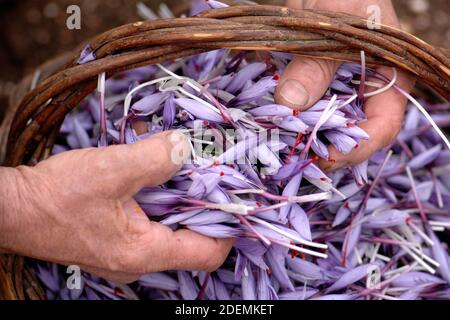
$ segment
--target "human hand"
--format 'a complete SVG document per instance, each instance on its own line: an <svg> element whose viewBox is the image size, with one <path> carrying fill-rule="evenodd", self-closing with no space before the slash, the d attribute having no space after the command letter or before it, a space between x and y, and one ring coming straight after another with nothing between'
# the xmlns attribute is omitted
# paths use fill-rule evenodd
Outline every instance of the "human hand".
<svg viewBox="0 0 450 320"><path fill-rule="evenodd" d="M117 282L130 282L136 280L140 275L151 272L173 269L213 271L221 265L231 248L233 239L212 239L189 230L180 230L173 232L170 228L149 220L131 196L145 186L156 186L167 181L181 168L183 161L190 156L190 148L184 135L176 132L165 132L131 145L120 145L99 149L80 149L59 154L39 163L34 167L0 168L0 194L5 197L0 208L0 251L10 252L67 265L78 265L83 270Z"/></svg>
<svg viewBox="0 0 450 320"><path fill-rule="evenodd" d="M393 142L401 128L407 99L393 88L383 93L373 96L365 100L364 111L367 116L368 120L359 124L369 135L370 139L366 141L361 141L360 147L345 155L339 153L335 147L329 146L330 158L337 160L332 162L323 159L319 160L319 166L326 171L333 171L343 167L357 164L366 160L374 153ZM275 96L277 102L298 110L303 111L311 107L323 96L333 79L334 73L342 63L334 61L303 57L298 56L288 66L281 78ZM400 28L391 0L288 0L286 6L297 9L313 9L348 13L368 18L367 7L371 5L378 5L380 8L382 24ZM397 84L405 90L410 91L414 85L414 80L406 73L398 71ZM375 70L391 80L393 74L392 69L387 67L379 67ZM380 82L376 80L368 78L369 81Z"/></svg>

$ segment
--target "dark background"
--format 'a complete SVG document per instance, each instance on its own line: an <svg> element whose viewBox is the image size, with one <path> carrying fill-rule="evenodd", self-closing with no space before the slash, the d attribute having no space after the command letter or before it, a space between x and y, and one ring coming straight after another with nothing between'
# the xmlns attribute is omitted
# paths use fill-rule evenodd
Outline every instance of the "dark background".
<svg viewBox="0 0 450 320"><path fill-rule="evenodd" d="M141 19L137 14L136 6L137 0L0 0L0 89L6 87L22 78L26 73L33 72L35 67L59 53L69 51L85 40L111 28ZM450 38L450 0L393 0L404 29L437 46L449 48ZM67 30L66 25L66 8L72 4L78 4L82 10L81 19L81 30ZM147 6L157 9L160 2L164 2L179 13L189 4L189 0L142 0ZM259 2L282 4L283 0L267 0Z"/></svg>

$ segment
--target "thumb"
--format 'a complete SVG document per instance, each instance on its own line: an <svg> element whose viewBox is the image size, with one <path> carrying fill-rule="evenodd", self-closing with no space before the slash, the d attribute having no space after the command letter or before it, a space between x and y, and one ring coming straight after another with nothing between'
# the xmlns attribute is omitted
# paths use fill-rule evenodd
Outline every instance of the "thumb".
<svg viewBox="0 0 450 320"><path fill-rule="evenodd" d="M96 157L93 158L93 162L99 163L104 165L93 166L94 169L93 176L102 176L102 187L111 186L108 193L113 196L126 201L142 188L145 187L157 186L169 180L182 166L185 161L190 157L191 153L189 142L185 135L177 131L169 131L156 134L149 138L129 145L118 145L100 149L96 149ZM104 161L99 161L99 157Z"/></svg>
<svg viewBox="0 0 450 320"><path fill-rule="evenodd" d="M335 72L341 64L340 62L306 57L297 57L288 65L281 78L275 93L275 99L277 103L290 107L296 110L304 111L314 105L324 94L328 88L333 78Z"/></svg>

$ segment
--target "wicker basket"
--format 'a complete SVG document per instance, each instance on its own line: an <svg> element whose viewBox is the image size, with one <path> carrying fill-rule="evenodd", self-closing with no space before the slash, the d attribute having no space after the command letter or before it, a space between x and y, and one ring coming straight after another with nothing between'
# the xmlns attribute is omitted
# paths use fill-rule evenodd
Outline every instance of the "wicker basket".
<svg viewBox="0 0 450 320"><path fill-rule="evenodd" d="M4 164L10 166L22 164L33 165L49 156L60 126L66 114L95 89L98 74L105 72L108 78L125 70L197 54L214 49L223 48L242 50L263 50L282 51L307 56L346 61L359 62L361 49L365 51L368 64L394 66L414 74L418 79L445 99L450 101L450 56L448 51L434 47L411 35L394 28L385 26L375 29L368 29L366 20L346 14L289 9L284 7L251 5L247 6L237 6L205 12L195 17L139 22L122 26L102 34L89 42L98 59L87 64L76 65L81 49L53 60L40 67L42 81L33 90L29 91L32 76L25 78L10 94L10 110L0 131L0 146L6 146L6 151L0 152L0 156L5 155ZM22 257L2 255L0 259L0 299L45 299L45 294L35 276Z"/></svg>

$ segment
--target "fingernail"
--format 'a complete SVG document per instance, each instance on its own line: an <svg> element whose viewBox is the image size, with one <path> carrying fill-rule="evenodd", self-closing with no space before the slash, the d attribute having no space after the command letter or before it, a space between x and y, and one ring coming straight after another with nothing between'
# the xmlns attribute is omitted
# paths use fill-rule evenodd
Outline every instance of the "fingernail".
<svg viewBox="0 0 450 320"><path fill-rule="evenodd" d="M308 102L309 98L309 94L304 86L298 81L293 79L289 79L282 84L280 91L280 96L290 104L294 105L296 108L300 109L304 107Z"/></svg>
<svg viewBox="0 0 450 320"><path fill-rule="evenodd" d="M172 145L171 159L174 164L179 165L184 163L190 157L191 153L191 149L190 144L186 135L179 131L172 131L169 136L169 140Z"/></svg>

